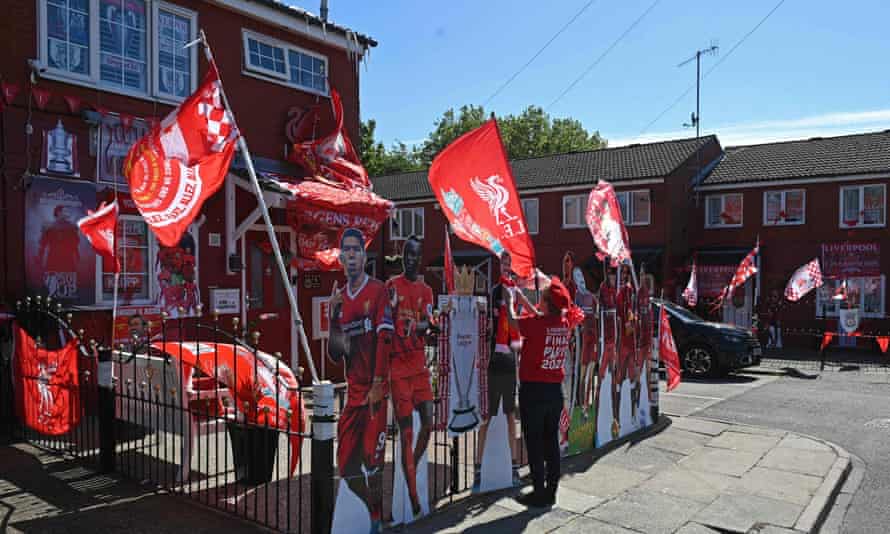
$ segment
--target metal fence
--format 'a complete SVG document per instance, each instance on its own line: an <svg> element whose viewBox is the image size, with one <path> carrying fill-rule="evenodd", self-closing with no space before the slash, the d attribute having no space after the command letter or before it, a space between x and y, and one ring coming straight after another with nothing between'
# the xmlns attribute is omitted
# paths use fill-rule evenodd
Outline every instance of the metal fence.
<svg viewBox="0 0 890 534"><path fill-rule="evenodd" d="M883 328L876 331L861 332L845 338L833 328L826 327L822 329L804 328L781 328L782 348L776 348L769 343L770 332L766 331L759 332L764 351L761 361L761 367L791 372L798 371L814 372L831 371L890 372L890 352L883 352L877 340L881 337L890 336L890 332ZM826 333L831 334L830 338L826 340Z"/></svg>

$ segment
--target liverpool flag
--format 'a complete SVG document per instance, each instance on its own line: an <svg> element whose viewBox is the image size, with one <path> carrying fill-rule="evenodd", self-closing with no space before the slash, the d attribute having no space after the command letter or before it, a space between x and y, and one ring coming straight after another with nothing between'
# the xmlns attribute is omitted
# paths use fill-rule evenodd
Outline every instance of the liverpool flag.
<svg viewBox="0 0 890 534"><path fill-rule="evenodd" d="M223 183L233 156L238 133L221 100L221 87L217 69L213 62L199 89L151 130L130 149L124 164L124 172L128 181L132 198L146 222L164 246L176 246L189 225L197 216L204 201L218 190Z"/></svg>
<svg viewBox="0 0 890 534"><path fill-rule="evenodd" d="M458 238L481 246L498 256L507 250L512 256L512 268L521 278L530 279L535 273L535 254L531 238L529 234L512 173L495 119L491 119L478 128L467 133L455 140L438 154L434 160L428 174L429 183Z"/></svg>
<svg viewBox="0 0 890 534"><path fill-rule="evenodd" d="M690 277L687 285L682 294L682 296L686 301L689 307L694 307L697 305L698 293L697 289L696 266L696 261L693 260Z"/></svg>
<svg viewBox="0 0 890 534"><path fill-rule="evenodd" d="M89 210L86 216L77 221L77 226L90 243L94 250L107 262L105 271L120 272L120 265L116 255L116 232L118 217L118 205L116 200L108 204L104 203L95 211Z"/></svg>
<svg viewBox="0 0 890 534"><path fill-rule="evenodd" d="M787 284L785 291L785 297L790 301L797 301L812 290L823 285L823 279L818 258L817 258L797 269Z"/></svg>
<svg viewBox="0 0 890 534"><path fill-rule="evenodd" d="M590 191L586 212L586 221L596 246L599 250L597 257L601 260L608 256L613 267L631 260L631 255L628 235L614 190L611 184L602 180Z"/></svg>

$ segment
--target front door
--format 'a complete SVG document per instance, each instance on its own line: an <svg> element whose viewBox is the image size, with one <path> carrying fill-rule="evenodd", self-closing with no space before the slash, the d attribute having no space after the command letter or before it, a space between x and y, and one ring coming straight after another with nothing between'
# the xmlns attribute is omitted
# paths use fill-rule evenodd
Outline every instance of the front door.
<svg viewBox="0 0 890 534"><path fill-rule="evenodd" d="M291 321L290 306L266 230L252 229L245 233L243 246L246 274L245 302L249 332L258 331L261 335L259 342L260 350L269 353L280 352L283 356L283 361L293 368L296 354L296 336L292 335L293 322ZM293 235L289 229L280 227L275 230L282 253L293 249Z"/></svg>
<svg viewBox="0 0 890 534"><path fill-rule="evenodd" d="M747 329L751 327L752 310L754 278L750 278L741 288L737 288L733 296L724 303L723 308L723 322Z"/></svg>

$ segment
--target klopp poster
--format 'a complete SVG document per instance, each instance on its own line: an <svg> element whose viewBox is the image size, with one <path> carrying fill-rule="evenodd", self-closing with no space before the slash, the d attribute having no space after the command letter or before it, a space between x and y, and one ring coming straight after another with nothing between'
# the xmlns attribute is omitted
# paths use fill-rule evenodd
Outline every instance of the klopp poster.
<svg viewBox="0 0 890 534"><path fill-rule="evenodd" d="M32 182L26 194L26 216L24 236L27 292L31 294L47 296L68 305L92 305L95 301L96 256L86 238L79 232L76 221L85 216L88 209L96 208L96 193L92 183L36 177Z"/></svg>

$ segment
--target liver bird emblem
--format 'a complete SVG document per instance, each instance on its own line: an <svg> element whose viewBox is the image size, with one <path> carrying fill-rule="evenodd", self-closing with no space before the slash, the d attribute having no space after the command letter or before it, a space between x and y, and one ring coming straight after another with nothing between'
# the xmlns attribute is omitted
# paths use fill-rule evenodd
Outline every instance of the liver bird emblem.
<svg viewBox="0 0 890 534"><path fill-rule="evenodd" d="M492 175L483 181L477 177L472 178L470 182L471 186L474 191L481 199L487 203L492 215L498 225L517 219L506 210L506 205L510 199L510 195L506 188L500 183L501 179L499 175Z"/></svg>

